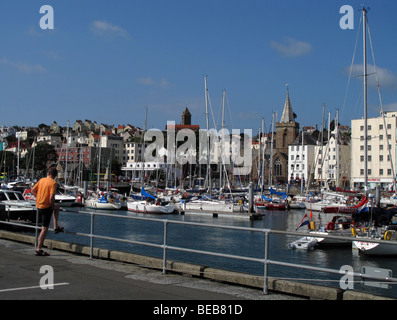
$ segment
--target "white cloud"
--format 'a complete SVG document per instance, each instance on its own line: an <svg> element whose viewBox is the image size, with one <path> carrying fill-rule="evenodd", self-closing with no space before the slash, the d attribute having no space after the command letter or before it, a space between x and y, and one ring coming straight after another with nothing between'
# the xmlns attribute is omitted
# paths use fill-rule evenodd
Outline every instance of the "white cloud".
<svg viewBox="0 0 397 320"><path fill-rule="evenodd" d="M90 30L95 34L100 36L113 37L121 37L127 39L131 39L131 38L127 31L121 27L117 26L105 21L96 20L91 23Z"/></svg>
<svg viewBox="0 0 397 320"><path fill-rule="evenodd" d="M397 88L397 76L391 71L387 69L379 67L376 67L380 87L393 88ZM367 73L369 76L367 77L368 85L373 87L377 87L377 84L374 65L367 65ZM363 64L355 64L351 67L347 67L346 70L348 74L350 72L350 68L352 68L352 76L363 75Z"/></svg>
<svg viewBox="0 0 397 320"><path fill-rule="evenodd" d="M144 85L149 86L157 87L166 88L170 86L169 82L164 78L160 78L162 79L158 81L153 80L151 76L147 76L149 77L141 78L137 79L137 82Z"/></svg>
<svg viewBox="0 0 397 320"><path fill-rule="evenodd" d="M1 65L2 64L7 65L12 67L23 73L28 73L26 74L35 73L42 73L46 72L46 70L43 66L30 64L24 62L18 61L12 61L6 58L4 58L0 60Z"/></svg>
<svg viewBox="0 0 397 320"><path fill-rule="evenodd" d="M282 54L283 56L291 58L297 57L308 54L312 51L313 48L311 44L307 42L301 41L298 40L290 37L285 37L283 41L281 42L273 41L269 44L273 49Z"/></svg>

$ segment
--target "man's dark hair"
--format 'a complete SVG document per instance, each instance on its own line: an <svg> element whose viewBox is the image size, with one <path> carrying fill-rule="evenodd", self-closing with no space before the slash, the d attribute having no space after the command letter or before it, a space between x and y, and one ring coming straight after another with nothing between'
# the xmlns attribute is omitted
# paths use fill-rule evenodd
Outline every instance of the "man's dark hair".
<svg viewBox="0 0 397 320"><path fill-rule="evenodd" d="M53 176L51 177L56 177L58 174L58 172L56 168L55 167L51 167L50 169L49 167L48 174L49 175Z"/></svg>

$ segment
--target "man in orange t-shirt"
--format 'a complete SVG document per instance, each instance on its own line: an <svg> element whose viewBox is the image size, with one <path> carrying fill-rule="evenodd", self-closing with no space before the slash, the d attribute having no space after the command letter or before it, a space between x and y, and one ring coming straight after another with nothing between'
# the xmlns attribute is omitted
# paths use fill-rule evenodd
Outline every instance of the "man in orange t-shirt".
<svg viewBox="0 0 397 320"><path fill-rule="evenodd" d="M52 167L48 171L48 176L39 180L37 184L33 187L32 192L36 199L36 206L38 209L38 211L42 218L42 229L39 236L36 250L35 255L40 256L46 256L50 255L42 250L43 244L46 237L51 219L53 215L54 231L55 233L62 232L63 228L58 226L59 206L58 204L55 204L55 196L57 188L57 182L54 180L57 176L57 172L56 168Z"/></svg>

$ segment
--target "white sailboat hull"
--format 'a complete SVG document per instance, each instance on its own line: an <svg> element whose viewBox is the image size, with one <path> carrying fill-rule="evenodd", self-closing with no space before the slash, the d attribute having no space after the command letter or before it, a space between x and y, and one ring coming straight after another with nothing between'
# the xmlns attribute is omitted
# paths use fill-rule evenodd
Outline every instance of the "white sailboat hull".
<svg viewBox="0 0 397 320"><path fill-rule="evenodd" d="M180 205L183 210L186 210L210 212L214 211L219 212L234 212L234 205L235 204L231 203L218 202L212 201L199 200L197 201L186 202Z"/></svg>
<svg viewBox="0 0 397 320"><path fill-rule="evenodd" d="M170 214L174 212L174 205L172 204L163 205L147 204L146 201L128 201L127 204L127 209L130 211L139 213L156 214Z"/></svg>
<svg viewBox="0 0 397 320"><path fill-rule="evenodd" d="M353 241L353 249L357 249L361 252L366 255L373 256L377 255L380 256L393 256L397 255L397 246L396 244L386 243L377 243L366 241L363 238L363 241Z"/></svg>
<svg viewBox="0 0 397 320"><path fill-rule="evenodd" d="M310 231L309 233L311 236L316 238L319 245L330 245L334 246L339 245L350 245L352 241L351 240L353 236L349 228L345 230L327 231ZM348 238L346 240L342 239L336 239L321 237L322 236L333 236L344 237Z"/></svg>
<svg viewBox="0 0 397 320"><path fill-rule="evenodd" d="M85 207L94 209L111 210L118 210L120 209L122 205L121 203L101 202L99 200L95 199L86 199L84 203Z"/></svg>

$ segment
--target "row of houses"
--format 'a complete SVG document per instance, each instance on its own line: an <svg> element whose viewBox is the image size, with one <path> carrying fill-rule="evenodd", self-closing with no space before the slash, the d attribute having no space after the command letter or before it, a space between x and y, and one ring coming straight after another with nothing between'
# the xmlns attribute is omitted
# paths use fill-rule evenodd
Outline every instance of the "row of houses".
<svg viewBox="0 0 397 320"><path fill-rule="evenodd" d="M397 170L396 164L397 152L396 144L397 112L386 112L378 117L368 119L367 134L368 147L365 153L364 119L351 120L351 127L339 125L324 134L315 127L303 127L301 131L293 113L288 91L281 120L277 123L275 132L263 135L252 141L254 152L253 162L259 164L252 166L251 178L259 179L260 158L265 147L262 172L266 184L283 183L318 183L336 186L357 188L365 184L365 164L367 168L367 181L371 186L380 185L383 189L394 183ZM70 127L62 128L55 122L50 126L41 126L37 128L27 128L19 129L2 127L0 134L3 139L8 135L17 134L21 141L10 143L5 150L20 153L21 157L37 143L44 142L54 146L58 154L59 163L82 163L89 168L97 156L99 147L101 148L103 157L108 160L113 159L121 165L125 171L137 169L143 160L144 146L142 139L143 130L132 125L109 126L88 120L82 121L78 120ZM199 125L191 125L191 116L187 108L182 115L182 124L172 129L180 130L185 128L199 130ZM33 130L38 138L30 145L25 141ZM160 164L153 163L150 167L161 168Z"/></svg>

